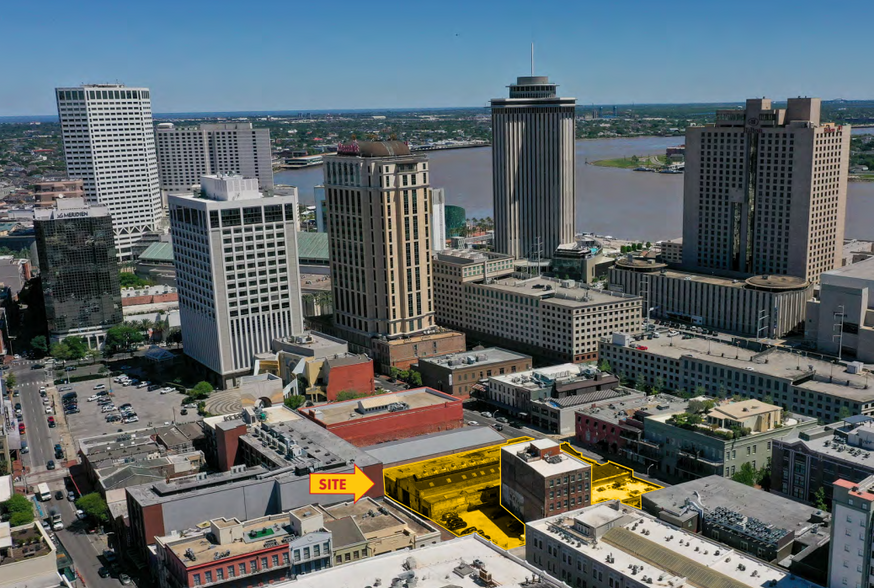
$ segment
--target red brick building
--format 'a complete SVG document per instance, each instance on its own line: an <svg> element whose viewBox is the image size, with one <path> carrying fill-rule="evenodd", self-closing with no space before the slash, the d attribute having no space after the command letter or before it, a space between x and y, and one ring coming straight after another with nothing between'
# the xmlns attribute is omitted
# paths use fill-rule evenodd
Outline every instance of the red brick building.
<svg viewBox="0 0 874 588"><path fill-rule="evenodd" d="M360 447L458 428L464 424L461 400L430 388L419 388L413 390L330 404L299 410L300 414L354 445Z"/></svg>
<svg viewBox="0 0 874 588"><path fill-rule="evenodd" d="M352 392L359 394L371 395L375 392L373 360L363 355L359 356L351 355L326 359L322 369L323 378L327 381L326 396L329 402L335 402L341 392Z"/></svg>

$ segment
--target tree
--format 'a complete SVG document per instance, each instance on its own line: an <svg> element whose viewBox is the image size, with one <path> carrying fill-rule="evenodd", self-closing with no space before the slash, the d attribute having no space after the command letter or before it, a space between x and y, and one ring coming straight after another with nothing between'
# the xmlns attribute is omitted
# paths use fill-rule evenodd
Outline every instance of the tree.
<svg viewBox="0 0 874 588"><path fill-rule="evenodd" d="M39 335L32 338L30 344L31 348L41 357L47 354L49 349L48 343L46 337L42 335Z"/></svg>
<svg viewBox="0 0 874 588"><path fill-rule="evenodd" d="M290 395L284 399L284 405L290 409L295 410L303 406L306 402L306 397L303 395Z"/></svg>
<svg viewBox="0 0 874 588"><path fill-rule="evenodd" d="M410 370L407 381L411 386L418 387L422 387L422 381L421 374L414 370Z"/></svg>
<svg viewBox="0 0 874 588"><path fill-rule="evenodd" d="M645 391L646 383L645 377L642 372L639 372L635 379L635 389L641 391Z"/></svg>
<svg viewBox="0 0 874 588"><path fill-rule="evenodd" d="M820 486L814 494L814 506L818 509L826 512L830 512L830 508L826 498L824 486Z"/></svg>
<svg viewBox="0 0 874 588"><path fill-rule="evenodd" d="M182 343L182 334L181 329L177 327L172 327L169 331L166 337L166 342L171 343L178 345Z"/></svg>
<svg viewBox="0 0 874 588"><path fill-rule="evenodd" d="M599 365L598 369L603 372L612 373L612 371L611 367L609 363L606 359L602 359L602 360Z"/></svg>
<svg viewBox="0 0 874 588"><path fill-rule="evenodd" d="M706 388L704 386L700 385L695 388L695 396L706 396L707 392Z"/></svg>
<svg viewBox="0 0 874 588"><path fill-rule="evenodd" d="M12 389L16 386L17 381L16 377L14 373L10 371L6 379L6 384L8 389Z"/></svg>
<svg viewBox="0 0 874 588"><path fill-rule="evenodd" d="M107 522L109 517L109 513L107 505L105 501L98 492L93 492L79 497L75 502L76 506L95 520L101 523Z"/></svg>
<svg viewBox="0 0 874 588"><path fill-rule="evenodd" d="M663 389L665 384L664 383L664 379L661 377L657 377L654 382L651 388L651 393L656 394L660 393Z"/></svg>
<svg viewBox="0 0 874 588"><path fill-rule="evenodd" d="M839 411L838 415L841 420L845 420L851 416L851 412L848 407L844 406L842 406Z"/></svg>
<svg viewBox="0 0 874 588"><path fill-rule="evenodd" d="M3 503L4 509L11 515L9 522L14 527L31 523L34 519L33 508L31 502L24 496L20 494L15 494Z"/></svg>
<svg viewBox="0 0 874 588"><path fill-rule="evenodd" d="M85 357L90 351L86 340L82 337L76 337L74 336L65 338L63 342L69 351L69 359L75 360L79 360Z"/></svg>
<svg viewBox="0 0 874 588"><path fill-rule="evenodd" d="M746 462L741 465L740 470L730 477L735 481L750 486L754 486L757 481L757 473L750 462Z"/></svg>
<svg viewBox="0 0 874 588"><path fill-rule="evenodd" d="M202 381L195 385L192 389L189 394L192 398L199 399L203 399L207 397L214 391L214 387L210 383Z"/></svg>
<svg viewBox="0 0 874 588"><path fill-rule="evenodd" d="M652 247L652 243L648 241L647 241L645 245L646 248L649 249Z"/></svg>
<svg viewBox="0 0 874 588"><path fill-rule="evenodd" d="M110 353L118 352L120 350L126 350L143 342L144 338L141 332L137 328L124 324L110 328L107 332L105 343L106 350Z"/></svg>
<svg viewBox="0 0 874 588"><path fill-rule="evenodd" d="M125 288L129 287L140 288L151 284L148 281L141 278L134 273L130 272L121 272L119 275L120 287Z"/></svg>

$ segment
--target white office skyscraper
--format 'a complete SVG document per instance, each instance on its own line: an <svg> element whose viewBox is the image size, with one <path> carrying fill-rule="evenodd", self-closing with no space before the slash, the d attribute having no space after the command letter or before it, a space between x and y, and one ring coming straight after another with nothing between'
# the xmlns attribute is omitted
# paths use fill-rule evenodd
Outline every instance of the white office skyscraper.
<svg viewBox="0 0 874 588"><path fill-rule="evenodd" d="M237 174L258 179L260 190L272 190L274 186L269 128L253 128L251 122L230 123L202 124L198 127L177 127L172 123L159 123L155 133L161 185L162 189L172 192L186 191L204 175L219 174Z"/></svg>
<svg viewBox="0 0 874 588"><path fill-rule="evenodd" d="M544 76L518 77L517 83L510 86L509 98L491 100L493 137L493 193L495 232L494 250L521 258L544 257L550 257L560 244L573 242L575 211L574 189L575 171L574 163L575 99L556 97L556 87Z"/></svg>
<svg viewBox="0 0 874 588"><path fill-rule="evenodd" d="M132 88L117 84L107 84L55 89L69 178L83 179L85 195L89 204L107 206L110 212L118 259L131 260L138 253L137 244L145 235L160 229L164 223L153 129L150 93L147 88Z"/></svg>
<svg viewBox="0 0 874 588"><path fill-rule="evenodd" d="M177 278L182 332L185 340L185 354L210 370L223 384L252 370L254 354L270 351L273 339L303 334L303 320L297 248L297 195L264 197L259 193L257 179L238 176L204 176L201 180L201 194L169 195L170 221Z"/></svg>

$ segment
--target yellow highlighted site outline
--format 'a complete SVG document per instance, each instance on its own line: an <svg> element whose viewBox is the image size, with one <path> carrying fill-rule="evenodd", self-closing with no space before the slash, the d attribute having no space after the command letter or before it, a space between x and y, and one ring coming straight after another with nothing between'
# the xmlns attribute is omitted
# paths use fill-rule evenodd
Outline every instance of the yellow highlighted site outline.
<svg viewBox="0 0 874 588"><path fill-rule="evenodd" d="M385 493L387 497L458 536L476 532L500 547L508 550L525 544L524 523L501 505L501 447L533 441L532 437L525 436L508 440L491 446L384 469ZM603 464L584 456L566 442L559 445L563 452L591 465L591 504L615 499L635 508L641 508L641 494L662 488L659 485L637 478L632 469L609 461Z"/></svg>

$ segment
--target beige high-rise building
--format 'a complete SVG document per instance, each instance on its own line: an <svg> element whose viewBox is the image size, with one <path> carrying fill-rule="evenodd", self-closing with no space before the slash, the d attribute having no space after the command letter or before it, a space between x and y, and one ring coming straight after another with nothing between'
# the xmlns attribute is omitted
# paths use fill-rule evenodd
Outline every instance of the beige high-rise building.
<svg viewBox="0 0 874 588"><path fill-rule="evenodd" d="M773 108L770 99L747 99L745 110L717 110L715 125L687 128L683 232L683 265L690 270L713 271L733 275L778 274L818 281L821 273L840 266L843 239L850 138L850 127L820 122L820 98L790 98L785 109Z"/></svg>
<svg viewBox="0 0 874 588"><path fill-rule="evenodd" d="M547 76L518 77L516 84L510 85L509 98L493 99L491 103L493 136L493 198L495 229L494 250L524 259L542 257L549 258L559 245L574 242L575 201L574 196L575 166L575 99L556 97L557 84L550 83Z"/></svg>
<svg viewBox="0 0 874 588"><path fill-rule="evenodd" d="M362 142L339 146L337 153L325 157L324 178L333 288L334 321L337 327L361 336L358 342L350 338L351 343L369 347L367 340L375 336L394 338L431 329L435 324L432 294L429 175L427 158L423 155L413 155L407 145L401 141Z"/></svg>

